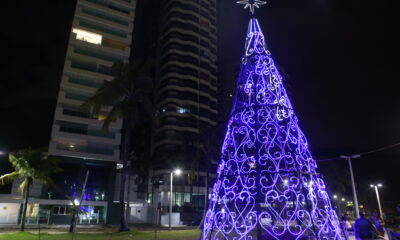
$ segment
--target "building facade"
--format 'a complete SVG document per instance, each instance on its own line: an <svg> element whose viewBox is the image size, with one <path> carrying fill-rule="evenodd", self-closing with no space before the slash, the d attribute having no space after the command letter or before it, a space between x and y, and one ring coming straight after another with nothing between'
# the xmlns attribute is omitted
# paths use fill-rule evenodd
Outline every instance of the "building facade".
<svg viewBox="0 0 400 240"><path fill-rule="evenodd" d="M217 122L217 93L218 89L217 62L217 45L216 4L215 0L203 1L189 1L172 0L162 2L161 33L159 44L159 59L160 63L157 88L156 102L161 124L155 128L152 148L153 152L182 145L190 138L196 140L199 133L199 124L215 126Z"/></svg>
<svg viewBox="0 0 400 240"><path fill-rule="evenodd" d="M87 214L79 217L79 224L100 224L117 222L119 174L116 167L120 160L122 119L111 123L108 134L101 131L102 121L110 108L103 109L103 113L95 115L82 110L80 106L87 99L93 95L103 82L112 80L111 67L114 61L127 61L131 58L157 58L158 62L154 99L157 118L151 133L151 155L158 160L149 174L144 194L139 194L139 182L133 178L127 181L127 200L131 205L129 220L136 223L147 222L167 224L170 193L170 171L175 168L182 168L182 174L174 177L172 198L173 202L173 224L190 223L197 218L201 219L206 197L204 158L202 151L202 136L206 133L203 129L216 127L219 113L218 106L217 27L216 0L144 0L138 1L139 10L137 14L135 0L78 0L74 17L64 65L49 147L49 154L59 158L64 171L56 176L55 181L65 191L62 194L37 183L32 189L27 221L33 223L65 224L69 222L68 210L72 205L64 193L75 199L79 197L86 174L90 171L83 203ZM17 183L14 183L9 203L16 209L8 211L17 223L21 204L21 198L16 189ZM136 13L139 17L138 28L134 27ZM209 188L214 180L209 179ZM153 184L156 179L158 187Z"/></svg>
<svg viewBox="0 0 400 240"><path fill-rule="evenodd" d="M164 0L161 4L160 26L158 42L158 60L159 64L157 78L155 100L157 120L153 128L152 145L151 150L154 157L158 160L159 164L152 173L153 179L162 179L164 183L160 185L156 196L153 197L155 204L165 212L168 208L170 173L174 168L183 168L183 174L174 178L173 200L174 210L182 212L187 204L200 210L204 207L205 197L205 175L204 164L200 164L202 156L201 148L202 136L205 132L204 128L211 128L217 126L218 108L217 29L216 0L197 0L193 1L175 0ZM181 220L185 221L182 215Z"/></svg>
<svg viewBox="0 0 400 240"><path fill-rule="evenodd" d="M79 199L85 176L89 172L86 190L83 200L84 209L86 213L79 218L79 224L103 224L118 221L118 217L109 214L116 206L118 199L119 174L117 170L117 165L120 161L120 151L122 120L120 119L110 124L109 132L105 133L101 131L104 118L110 108L104 108L100 114L94 114L80 109L83 102L94 94L104 81L109 81L113 79L111 67L115 61L128 62L131 54L132 36L134 25L136 5L136 0L77 0L75 11L62 74L59 93L55 113L48 153L59 158L64 171L55 177L55 182L62 191L58 191L35 183L31 191L31 197L28 212L28 223L67 224L69 220L68 210L72 204L66 195L73 199ZM16 188L18 183L14 182L11 194L0 202L9 202L10 206L0 206L4 209L9 209L11 215L7 217L7 223L17 223L20 210L21 197ZM134 184L126 184L131 187L129 198L132 202L137 198Z"/></svg>

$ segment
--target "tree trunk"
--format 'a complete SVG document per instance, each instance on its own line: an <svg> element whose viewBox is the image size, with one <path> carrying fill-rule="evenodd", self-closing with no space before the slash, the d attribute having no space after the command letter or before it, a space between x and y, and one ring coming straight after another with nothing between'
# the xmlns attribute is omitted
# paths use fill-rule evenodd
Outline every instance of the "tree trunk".
<svg viewBox="0 0 400 240"><path fill-rule="evenodd" d="M207 212L208 208L208 204L209 188L208 184L209 182L210 159L211 159L207 154L207 153L203 146L203 152L205 153L206 159L206 170L205 187L205 196L204 207L203 216L201 221L199 227L200 228L202 229Z"/></svg>
<svg viewBox="0 0 400 240"><path fill-rule="evenodd" d="M125 231L129 231L129 228L126 220L125 203L125 188L126 180L128 173L128 165L130 156L131 126L133 118L131 113L129 113L127 118L125 119L124 123L123 134L124 138L123 151L123 165L120 184L120 192L119 196L120 206L120 226L119 230L120 232Z"/></svg>
<svg viewBox="0 0 400 240"><path fill-rule="evenodd" d="M74 234L76 230L76 226L77 216L80 211L84 195L85 195L86 187L89 175L89 170L87 170L86 176L84 181L83 188L81 192L81 194L78 207L75 203L74 201L73 204L73 208L72 213L71 224L69 230L69 232ZM73 234L73 238L74 240L74 236Z"/></svg>
<svg viewBox="0 0 400 240"><path fill-rule="evenodd" d="M190 195L189 203L190 201L190 206L193 206L193 195L194 179L194 172L190 172L190 177L189 175L190 181L190 194L189 197Z"/></svg>
<svg viewBox="0 0 400 240"><path fill-rule="evenodd" d="M204 209L205 215L208 208L209 192L209 185L208 187L209 181L209 172L210 164L210 160L211 159L207 158L206 167L206 171L205 188L206 188L205 191L205 205L204 207L205 211Z"/></svg>
<svg viewBox="0 0 400 240"><path fill-rule="evenodd" d="M125 211L127 224L129 224L130 216L130 207L129 205L130 201L130 197L131 181L131 175L132 174L128 173L128 181L127 200L127 204L126 209Z"/></svg>
<svg viewBox="0 0 400 240"><path fill-rule="evenodd" d="M75 232L76 220L76 207L74 207L72 214L71 225L70 223L69 233L71 233Z"/></svg>
<svg viewBox="0 0 400 240"><path fill-rule="evenodd" d="M26 188L25 191L24 197L25 197L24 201L23 210L21 221L21 226L20 231L23 232L24 232L25 229L26 213L28 205L28 201L29 197L30 186L32 182L33 181L29 178L27 179L28 183Z"/></svg>

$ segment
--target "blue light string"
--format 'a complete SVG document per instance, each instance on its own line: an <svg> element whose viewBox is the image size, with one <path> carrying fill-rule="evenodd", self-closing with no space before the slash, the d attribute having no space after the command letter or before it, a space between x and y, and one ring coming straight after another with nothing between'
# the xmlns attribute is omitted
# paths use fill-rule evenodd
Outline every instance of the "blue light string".
<svg viewBox="0 0 400 240"><path fill-rule="evenodd" d="M233 239L237 240L268 239L304 239L341 240L341 233L337 216L331 205L324 181L316 171L317 165L310 152L307 140L299 127L297 118L282 82L282 78L274 64L257 20L253 18L250 22L246 40L245 54L242 61L241 71L237 84L232 111L222 149L220 162L217 172L217 179L214 185L207 213L204 221L202 239L212 240Z"/></svg>

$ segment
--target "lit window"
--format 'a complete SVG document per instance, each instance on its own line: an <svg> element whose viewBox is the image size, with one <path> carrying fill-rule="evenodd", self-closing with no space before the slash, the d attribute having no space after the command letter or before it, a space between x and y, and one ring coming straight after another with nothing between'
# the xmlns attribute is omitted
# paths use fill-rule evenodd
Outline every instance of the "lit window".
<svg viewBox="0 0 400 240"><path fill-rule="evenodd" d="M106 120L107 116L105 115L99 114L97 118L99 121L103 121Z"/></svg>
<svg viewBox="0 0 400 240"><path fill-rule="evenodd" d="M54 207L53 208L53 215L67 215L68 213L68 208L63 206L56 206Z"/></svg>
<svg viewBox="0 0 400 240"><path fill-rule="evenodd" d="M177 112L181 114L187 113L191 112L187 109L182 107L177 107Z"/></svg>
<svg viewBox="0 0 400 240"><path fill-rule="evenodd" d="M102 35L101 35L87 31L75 28L72 30L74 31L72 32L76 34L76 39L91 43L98 45L100 45L102 42Z"/></svg>

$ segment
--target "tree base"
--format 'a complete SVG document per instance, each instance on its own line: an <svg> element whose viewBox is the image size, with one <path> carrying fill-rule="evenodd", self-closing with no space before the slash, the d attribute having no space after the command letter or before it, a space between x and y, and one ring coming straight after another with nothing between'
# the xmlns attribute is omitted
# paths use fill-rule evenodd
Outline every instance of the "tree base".
<svg viewBox="0 0 400 240"><path fill-rule="evenodd" d="M124 228L120 227L118 231L121 232L125 232L130 231L130 229L125 227Z"/></svg>

